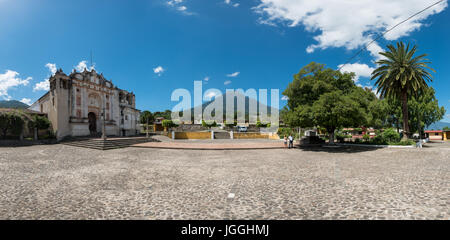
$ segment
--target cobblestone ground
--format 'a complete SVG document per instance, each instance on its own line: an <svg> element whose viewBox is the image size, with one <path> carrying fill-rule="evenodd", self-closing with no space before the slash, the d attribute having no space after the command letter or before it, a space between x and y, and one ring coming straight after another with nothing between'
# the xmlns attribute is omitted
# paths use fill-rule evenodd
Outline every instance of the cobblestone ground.
<svg viewBox="0 0 450 240"><path fill-rule="evenodd" d="M62 145L39 146L12 148L0 148L0 219L7 219L450 219L450 144L439 144L419 150L415 149L351 149L347 148L311 149L221 150L180 150L131 148L105 151L92 150Z"/></svg>

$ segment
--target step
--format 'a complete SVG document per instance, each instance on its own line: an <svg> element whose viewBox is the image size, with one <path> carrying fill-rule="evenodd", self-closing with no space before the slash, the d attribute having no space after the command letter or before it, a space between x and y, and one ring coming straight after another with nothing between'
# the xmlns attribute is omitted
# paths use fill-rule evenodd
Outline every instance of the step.
<svg viewBox="0 0 450 240"><path fill-rule="evenodd" d="M137 138L120 138L104 140L84 138L76 138L68 139L60 143L69 146L81 147L93 149L104 150L123 148L129 147L135 144L148 142L151 141L157 141L156 139L141 137Z"/></svg>

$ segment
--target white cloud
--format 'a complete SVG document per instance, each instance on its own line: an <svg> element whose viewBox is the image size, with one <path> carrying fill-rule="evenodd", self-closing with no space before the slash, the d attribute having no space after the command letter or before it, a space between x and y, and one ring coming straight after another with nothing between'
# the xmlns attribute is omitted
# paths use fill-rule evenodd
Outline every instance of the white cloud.
<svg viewBox="0 0 450 240"><path fill-rule="evenodd" d="M25 104L30 105L32 104L31 99L27 98L21 98L23 99L19 101L23 103Z"/></svg>
<svg viewBox="0 0 450 240"><path fill-rule="evenodd" d="M288 99L290 98L286 96L282 96L281 99L281 100L286 101L290 100Z"/></svg>
<svg viewBox="0 0 450 240"><path fill-rule="evenodd" d="M49 77L43 81L35 84L34 88L33 86L33 91L48 91L49 89ZM56 64L52 63L48 63L44 66L47 67L50 73L50 76L54 75L56 73L57 69Z"/></svg>
<svg viewBox="0 0 450 240"><path fill-rule="evenodd" d="M11 98L8 92L10 89L21 85L25 86L29 84L29 82L33 79L30 77L25 78L27 79L23 79L19 78L20 73L10 70L6 70L5 74L0 74L0 97L2 97L5 99L9 99Z"/></svg>
<svg viewBox="0 0 450 240"><path fill-rule="evenodd" d="M237 7L241 4L238 3L235 3L230 0L224 0L224 3L233 7Z"/></svg>
<svg viewBox="0 0 450 240"><path fill-rule="evenodd" d="M37 83L36 83L33 89L33 91L48 91L49 89L49 80L47 79L41 82Z"/></svg>
<svg viewBox="0 0 450 240"><path fill-rule="evenodd" d="M183 2L185 0L171 0L166 3L171 6L176 6L174 5L179 4Z"/></svg>
<svg viewBox="0 0 450 240"><path fill-rule="evenodd" d="M159 67L153 68L154 73L158 75L159 76L163 75L161 74L166 70L161 66L157 66Z"/></svg>
<svg viewBox="0 0 450 240"><path fill-rule="evenodd" d="M232 81L228 80L224 82L224 85L228 85L232 83Z"/></svg>
<svg viewBox="0 0 450 240"><path fill-rule="evenodd" d="M79 62L77 66L75 66L75 69L79 72L84 72L82 71L87 70L91 71L95 69L95 66L88 67L87 65L87 61L85 60L83 60Z"/></svg>
<svg viewBox="0 0 450 240"><path fill-rule="evenodd" d="M204 82L205 80L206 82L210 80L210 76L209 78L208 76L204 78Z"/></svg>
<svg viewBox="0 0 450 240"><path fill-rule="evenodd" d="M372 73L375 69L368 66L367 64L354 63L352 64L348 64L344 65L342 64L337 67L341 68L342 66L341 72L354 72L356 75L355 79L353 80L358 83L359 77L370 77Z"/></svg>
<svg viewBox="0 0 450 240"><path fill-rule="evenodd" d="M57 70L56 65L57 64L47 63L45 66L48 68L52 75L56 73Z"/></svg>
<svg viewBox="0 0 450 240"><path fill-rule="evenodd" d="M307 47L306 52L311 53L318 49L325 49L331 47L344 47L349 50L358 49L373 40L375 35L389 29L401 21L406 19L415 13L436 2L436 0L380 0L376 1L370 0L359 0L355 1L347 0L343 1L329 0L299 0L295 1L289 0L259 0L261 3L253 9L258 13L262 15L259 22L263 24L275 25L281 22L285 22L291 27L303 25L307 31L317 35L313 38L318 42ZM423 21L432 15L442 12L447 6L447 1L444 1L391 31L383 37L388 40L395 40L403 36L407 36L412 32L419 29L424 25ZM379 58L378 53L382 48L376 43L373 43L368 50L373 57Z"/></svg>
<svg viewBox="0 0 450 240"><path fill-rule="evenodd" d="M227 74L227 77L236 77L241 73L239 72L233 72L235 73Z"/></svg>
<svg viewBox="0 0 450 240"><path fill-rule="evenodd" d="M195 13L188 11L188 8L184 5L183 5L185 1L183 0L170 0L166 2L168 6L169 6L186 15L192 15Z"/></svg>

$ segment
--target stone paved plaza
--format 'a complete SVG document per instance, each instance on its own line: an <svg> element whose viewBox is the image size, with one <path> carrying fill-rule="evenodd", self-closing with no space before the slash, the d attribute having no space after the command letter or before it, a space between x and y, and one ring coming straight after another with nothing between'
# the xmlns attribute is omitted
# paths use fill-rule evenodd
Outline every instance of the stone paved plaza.
<svg viewBox="0 0 450 240"><path fill-rule="evenodd" d="M450 219L450 143L435 143L421 150L413 149L362 149L340 148L240 150L185 150L130 148L105 151L93 150L62 145L55 145L9 148L0 148L0 219Z"/></svg>

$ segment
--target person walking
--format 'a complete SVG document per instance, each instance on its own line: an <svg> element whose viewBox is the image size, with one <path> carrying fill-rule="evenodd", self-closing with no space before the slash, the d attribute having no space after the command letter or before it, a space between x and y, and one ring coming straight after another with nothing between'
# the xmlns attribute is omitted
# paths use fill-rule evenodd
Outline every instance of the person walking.
<svg viewBox="0 0 450 240"><path fill-rule="evenodd" d="M286 135L284 135L284 147L287 148L288 147L287 142L288 140Z"/></svg>
<svg viewBox="0 0 450 240"><path fill-rule="evenodd" d="M292 136L292 134L290 134L288 138L289 142L289 149L292 148L293 148L293 140L294 140Z"/></svg>

